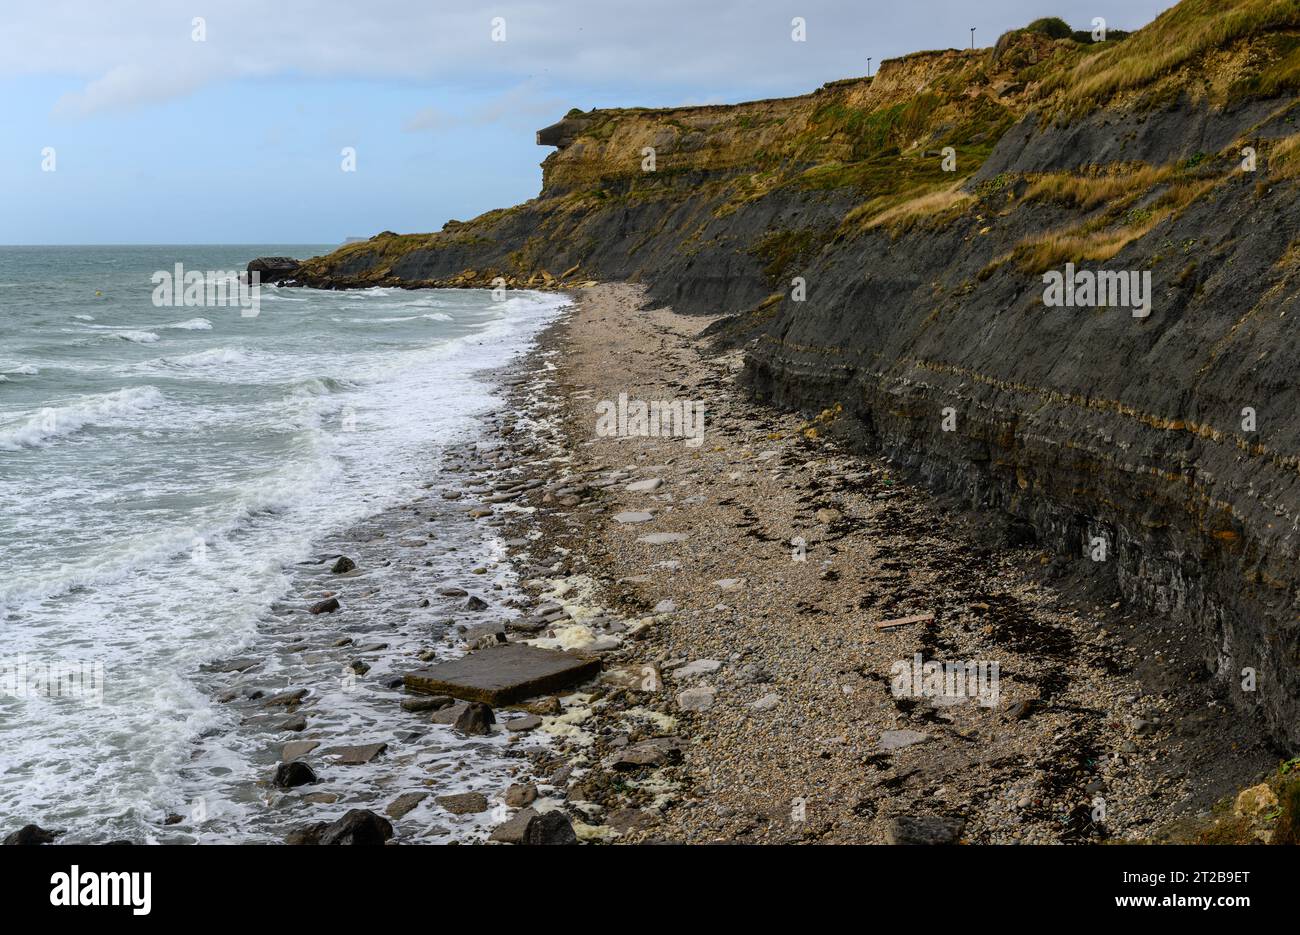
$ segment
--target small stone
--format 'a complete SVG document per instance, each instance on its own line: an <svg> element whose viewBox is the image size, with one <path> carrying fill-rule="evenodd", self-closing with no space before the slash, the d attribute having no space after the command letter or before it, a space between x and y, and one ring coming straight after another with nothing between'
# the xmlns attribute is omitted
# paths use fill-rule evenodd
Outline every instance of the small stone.
<svg viewBox="0 0 1300 935"><path fill-rule="evenodd" d="M540 727L542 723L542 719L536 715L531 714L521 717L512 719L504 723L505 730L513 732L528 732Z"/></svg>
<svg viewBox="0 0 1300 935"><path fill-rule="evenodd" d="M607 766L620 771L631 770L646 766L658 767L681 760L681 742L675 738L656 738L628 746L612 756L607 761Z"/></svg>
<svg viewBox="0 0 1300 935"><path fill-rule="evenodd" d="M716 693L713 688L706 686L699 686L679 693L676 698L678 706L683 710L688 711L700 712L708 710L713 706Z"/></svg>
<svg viewBox="0 0 1300 935"><path fill-rule="evenodd" d="M552 716L561 714L563 710L562 705L558 698L553 696L528 704L527 709L532 713L542 715L548 715Z"/></svg>
<svg viewBox="0 0 1300 935"><path fill-rule="evenodd" d="M386 807L385 813L395 820L403 817L415 808L428 796L428 792L409 792L401 795Z"/></svg>
<svg viewBox="0 0 1300 935"><path fill-rule="evenodd" d="M453 814L459 815L480 813L488 810L489 804L485 795L477 792L466 792L457 794L438 796L436 800L440 806Z"/></svg>
<svg viewBox="0 0 1300 935"><path fill-rule="evenodd" d="M530 808L524 808L502 824L497 826L490 836L489 840L500 843L523 844L528 825L537 816L537 812Z"/></svg>
<svg viewBox="0 0 1300 935"><path fill-rule="evenodd" d="M326 613L331 613L337 611L340 607L339 601L335 597L331 597L313 604L308 608L308 612L314 615Z"/></svg>
<svg viewBox="0 0 1300 935"><path fill-rule="evenodd" d="M308 693L308 689L300 689L278 694L268 699L263 702L263 707L283 707L290 708L294 707L306 697Z"/></svg>
<svg viewBox="0 0 1300 935"><path fill-rule="evenodd" d="M718 660L704 659L691 662L673 671L673 678L684 680L716 672L721 668L722 662Z"/></svg>
<svg viewBox="0 0 1300 935"><path fill-rule="evenodd" d="M356 563L351 559L345 556L339 556L330 569L332 574L342 574L356 569Z"/></svg>
<svg viewBox="0 0 1300 935"><path fill-rule="evenodd" d="M888 730L882 732L878 741L878 748L883 751L892 751L916 744L925 742L930 739L930 735L912 730Z"/></svg>
<svg viewBox="0 0 1300 935"><path fill-rule="evenodd" d="M818 522L824 525L829 525L841 519L843 514L838 510L831 508L824 508L816 511L815 517Z"/></svg>
<svg viewBox="0 0 1300 935"><path fill-rule="evenodd" d="M515 783L507 788L504 799L506 805L513 808L521 808L529 806L536 800L538 793L536 786L531 783Z"/></svg>
<svg viewBox="0 0 1300 935"><path fill-rule="evenodd" d="M479 612L487 609L489 605L486 601L475 595L470 596L465 605L465 609L471 611Z"/></svg>
<svg viewBox="0 0 1300 935"><path fill-rule="evenodd" d="M747 706L754 711L764 711L769 710L777 706L781 700L781 696L776 693L769 693L752 702Z"/></svg>
<svg viewBox="0 0 1300 935"><path fill-rule="evenodd" d="M362 745L332 747L322 751L322 755L339 757L337 762L342 765L362 765L370 762L386 750L388 744L380 742Z"/></svg>
<svg viewBox="0 0 1300 935"><path fill-rule="evenodd" d="M629 492L637 493L652 492L658 489L663 483L661 479L657 478L651 478L627 484L625 489Z"/></svg>
<svg viewBox="0 0 1300 935"><path fill-rule="evenodd" d="M290 741L283 745L281 753L281 760L286 763L306 755L319 746L319 741Z"/></svg>
<svg viewBox="0 0 1300 935"><path fill-rule="evenodd" d="M614 514L612 518L617 522L621 524L637 524L647 522L653 519L653 514L642 511L625 511Z"/></svg>

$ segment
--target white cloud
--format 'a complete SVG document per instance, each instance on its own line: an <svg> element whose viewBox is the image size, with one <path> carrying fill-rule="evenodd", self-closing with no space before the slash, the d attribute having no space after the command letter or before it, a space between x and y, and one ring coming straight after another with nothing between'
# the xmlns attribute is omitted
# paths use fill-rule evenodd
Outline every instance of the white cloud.
<svg viewBox="0 0 1300 935"><path fill-rule="evenodd" d="M529 81L516 86L503 93L489 98L471 113L453 114L434 106L422 108L404 123L403 130L409 132L436 131L441 132L463 126L480 126L504 122L514 125L530 127L539 119L553 119L568 108L568 101L540 92L537 81Z"/></svg>
<svg viewBox="0 0 1300 935"><path fill-rule="evenodd" d="M784 0L665 0L611 3L606 0L364 0L207 0L178 6L173 0L6 0L0 13L0 75L69 75L85 80L85 87L59 101L59 114L76 117L149 105L218 81L276 75L448 82L469 90L567 85L682 90L707 97L715 88L756 95L813 88L824 81L864 73L867 55L877 60L919 49L965 45L970 24L980 26L979 41L989 45L1001 30L1044 14L1042 0L986 0L975 10L967 0L801 0L793 6ZM1051 11L1080 25L1102 14L1116 27L1141 25L1170 0L1060 0ZM423 129L468 118L429 112L411 117L410 128ZM807 20L807 43L791 42L790 21L795 14ZM207 42L191 41L191 20L198 14L206 18ZM507 42L491 41L491 20L505 17Z"/></svg>
<svg viewBox="0 0 1300 935"><path fill-rule="evenodd" d="M173 71L166 81L161 81L153 69L137 63L113 66L103 75L88 82L81 90L62 95L53 107L55 116L76 118L90 116L97 113L131 109L189 94L218 75L193 72Z"/></svg>

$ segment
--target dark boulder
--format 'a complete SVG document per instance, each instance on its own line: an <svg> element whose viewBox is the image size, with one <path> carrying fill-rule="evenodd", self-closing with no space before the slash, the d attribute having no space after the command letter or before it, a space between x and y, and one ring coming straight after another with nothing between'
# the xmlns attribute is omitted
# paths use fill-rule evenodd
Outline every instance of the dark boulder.
<svg viewBox="0 0 1300 935"><path fill-rule="evenodd" d="M338 610L340 606L339 601L334 596L327 599L316 603L308 608L309 613L316 615L324 613L331 613Z"/></svg>
<svg viewBox="0 0 1300 935"><path fill-rule="evenodd" d="M281 764L277 768L273 780L275 786L281 788L290 788L302 785L315 783L319 781L317 775L311 767L300 761L295 760Z"/></svg>
<svg viewBox="0 0 1300 935"><path fill-rule="evenodd" d="M453 725L454 729L466 735L487 735L492 733L492 727L495 723L495 718L492 708L482 702L470 702L456 719Z"/></svg>
<svg viewBox="0 0 1300 935"><path fill-rule="evenodd" d="M288 257L260 257L250 261L247 267L247 271L250 275L255 272L259 274L259 280L261 284L276 284L292 280L300 264L298 260Z"/></svg>
<svg viewBox="0 0 1300 935"><path fill-rule="evenodd" d="M369 810L363 809L351 809L342 818L324 827L318 840L321 845L382 845L393 836L393 825L386 819Z"/></svg>
<svg viewBox="0 0 1300 935"><path fill-rule="evenodd" d="M286 845L321 845L325 846L360 845L382 845L393 836L393 827L388 820L367 809L352 809L334 822L313 822L292 831L286 837Z"/></svg>
<svg viewBox="0 0 1300 935"><path fill-rule="evenodd" d="M335 574L345 573L356 569L356 564L353 560L346 556L339 556L331 568L331 572Z"/></svg>
<svg viewBox="0 0 1300 935"><path fill-rule="evenodd" d="M319 845L321 836L330 823L319 821L305 825L290 832L285 839L286 844L295 846L308 845Z"/></svg>
<svg viewBox="0 0 1300 935"><path fill-rule="evenodd" d="M558 810L537 815L528 822L524 834L524 843L528 845L573 845L579 843L569 818Z"/></svg>
<svg viewBox="0 0 1300 935"><path fill-rule="evenodd" d="M29 824L5 837L2 845L40 845L53 843L56 837L63 832L59 831L50 831L33 824Z"/></svg>

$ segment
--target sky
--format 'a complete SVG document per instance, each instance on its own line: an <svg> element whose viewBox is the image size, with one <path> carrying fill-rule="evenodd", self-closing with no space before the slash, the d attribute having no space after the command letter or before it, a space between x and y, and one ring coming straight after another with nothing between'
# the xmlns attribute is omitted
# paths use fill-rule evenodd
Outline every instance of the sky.
<svg viewBox="0 0 1300 935"><path fill-rule="evenodd" d="M674 0L535 0L493 3L396 0L0 0L0 244L178 243L329 244L386 230L417 233L536 196L541 186L540 162L552 149L535 145L534 133L574 107L655 106L730 102L807 93L828 81L865 74L882 60L918 50L968 46L975 26L977 46L991 45L1001 33L1043 16L1060 16L1080 30L1103 16L1110 28L1134 29L1150 21L1173 0ZM806 41L791 40L794 17L804 20ZM344 171L345 149L354 154L355 171Z"/></svg>

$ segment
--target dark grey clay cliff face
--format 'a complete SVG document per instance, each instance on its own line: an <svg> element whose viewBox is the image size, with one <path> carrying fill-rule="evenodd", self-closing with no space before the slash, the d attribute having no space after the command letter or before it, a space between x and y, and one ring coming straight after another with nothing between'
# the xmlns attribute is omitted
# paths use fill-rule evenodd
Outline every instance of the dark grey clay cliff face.
<svg viewBox="0 0 1300 935"><path fill-rule="evenodd" d="M1135 318L1124 308L1045 308L1041 276L1010 263L987 269L1028 234L1047 234L1069 220L1060 210L1037 205L962 219L940 230L862 239L851 249L827 249L809 269L807 302L784 301L748 354L746 379L755 392L779 405L810 410L841 402L861 441L882 448L935 486L1031 521L1046 544L1081 558L1099 538L1108 553L1094 573L1113 577L1130 601L1186 620L1199 636L1208 672L1218 675L1235 703L1262 716L1274 734L1292 747L1300 746L1300 682L1295 600L1300 428L1294 303L1300 281L1290 246L1297 235L1297 192L1292 182L1269 188L1266 174L1230 175L1219 185L1104 263L1078 263L1093 269L1151 270L1155 297L1149 318ZM1008 133L988 163L1017 174L1023 160L1033 165L1084 163L1079 141L1104 135L1096 125ZM1142 142L1142 156L1157 165L1198 153L1208 124L1227 120L1181 107L1147 118L1165 132ZM1259 119L1275 102L1236 115L1264 138L1290 131L1283 122ZM1242 691L1243 670L1254 670L1255 691ZM944 409L955 415L955 431L944 431Z"/></svg>

